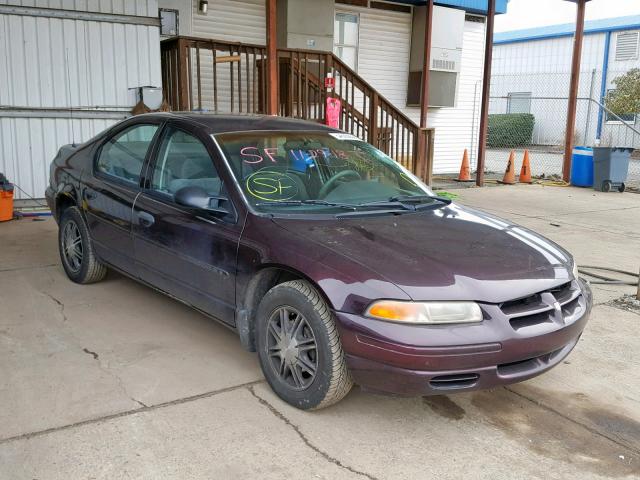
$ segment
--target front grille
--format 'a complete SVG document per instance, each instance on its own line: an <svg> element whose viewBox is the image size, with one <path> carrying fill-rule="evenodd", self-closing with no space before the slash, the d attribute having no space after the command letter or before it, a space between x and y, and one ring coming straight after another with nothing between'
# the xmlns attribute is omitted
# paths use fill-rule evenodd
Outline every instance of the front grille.
<svg viewBox="0 0 640 480"><path fill-rule="evenodd" d="M581 305L580 299L581 293L576 281L572 281L542 292L526 297L502 303L500 309L508 318L512 328L517 331L530 328L536 328L542 324L565 323L571 320L576 314L580 313Z"/></svg>
<svg viewBox="0 0 640 480"><path fill-rule="evenodd" d="M472 387L477 381L480 375L473 373L465 373L463 374L444 375L433 377L429 383L435 389L448 390Z"/></svg>
<svg viewBox="0 0 640 480"><path fill-rule="evenodd" d="M558 348L558 350L536 357L514 362L501 364L497 365L497 371L498 375L505 376L520 374L524 374L540 366L548 365L554 358L558 354L563 350Z"/></svg>

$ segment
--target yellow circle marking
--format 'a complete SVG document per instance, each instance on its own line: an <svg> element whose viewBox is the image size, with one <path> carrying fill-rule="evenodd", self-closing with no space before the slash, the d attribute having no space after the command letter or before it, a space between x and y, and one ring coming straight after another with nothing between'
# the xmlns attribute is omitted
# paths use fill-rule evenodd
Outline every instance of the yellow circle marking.
<svg viewBox="0 0 640 480"><path fill-rule="evenodd" d="M246 187L249 194L261 200L277 202L289 200L295 197L299 191L298 186L293 178L289 175L279 172L264 170L260 170L248 177L246 181Z"/></svg>

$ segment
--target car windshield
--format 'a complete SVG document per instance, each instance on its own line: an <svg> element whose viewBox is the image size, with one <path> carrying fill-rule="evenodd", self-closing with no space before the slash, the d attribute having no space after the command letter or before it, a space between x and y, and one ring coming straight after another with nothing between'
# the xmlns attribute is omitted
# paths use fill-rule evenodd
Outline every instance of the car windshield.
<svg viewBox="0 0 640 480"><path fill-rule="evenodd" d="M275 213L324 213L341 211L344 215L384 210L415 210L424 206L441 204L428 187L407 170L388 156L367 143L350 134L331 132L278 131L274 132L248 132L220 134L215 136L249 202L257 211Z"/></svg>

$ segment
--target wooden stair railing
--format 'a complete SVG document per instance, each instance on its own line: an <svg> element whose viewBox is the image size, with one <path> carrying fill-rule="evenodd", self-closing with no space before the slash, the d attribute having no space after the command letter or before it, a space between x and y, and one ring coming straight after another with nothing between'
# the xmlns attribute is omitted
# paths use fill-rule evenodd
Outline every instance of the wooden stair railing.
<svg viewBox="0 0 640 480"><path fill-rule="evenodd" d="M370 143L390 156L430 185L433 159L434 130L421 128L341 60L331 53L313 50L293 49L278 49L279 115L321 122L325 120L327 96L332 96L342 100L339 128ZM267 83L265 46L189 37L174 37L161 42L162 81L165 99L173 110L251 113L265 113ZM335 89L329 93L324 86L324 79L330 75L335 79Z"/></svg>

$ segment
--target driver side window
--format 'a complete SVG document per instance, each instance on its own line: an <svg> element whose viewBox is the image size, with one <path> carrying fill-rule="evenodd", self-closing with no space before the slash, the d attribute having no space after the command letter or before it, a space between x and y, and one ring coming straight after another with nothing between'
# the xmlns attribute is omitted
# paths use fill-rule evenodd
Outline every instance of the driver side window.
<svg viewBox="0 0 640 480"><path fill-rule="evenodd" d="M210 196L219 195L221 190L221 181L215 168L212 159L203 143L192 135L172 127L164 137L158 153L153 173L151 189L172 195L182 188L189 186L197 186L203 188Z"/></svg>

